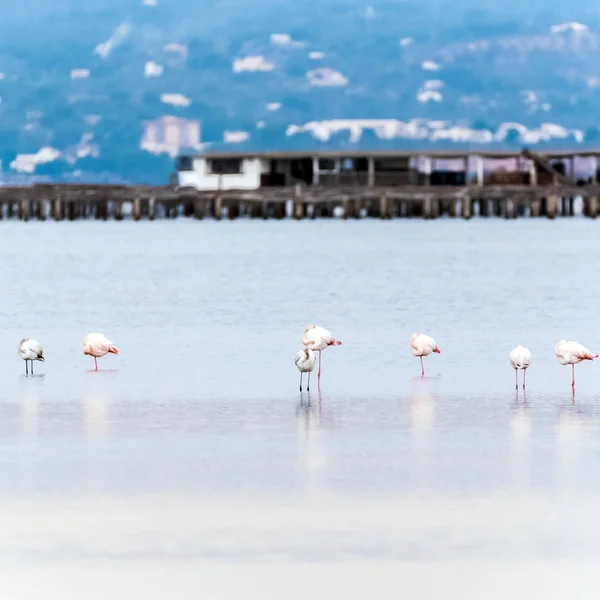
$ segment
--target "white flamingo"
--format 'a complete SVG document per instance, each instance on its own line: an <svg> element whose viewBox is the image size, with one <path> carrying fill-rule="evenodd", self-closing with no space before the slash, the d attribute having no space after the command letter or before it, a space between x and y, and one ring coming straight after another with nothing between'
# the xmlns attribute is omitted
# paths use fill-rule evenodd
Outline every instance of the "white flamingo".
<svg viewBox="0 0 600 600"><path fill-rule="evenodd" d="M335 339L331 332L321 327L313 325L309 325L305 330L303 334L302 343L309 349L319 353L318 382L318 389L321 390L320 385L322 352L326 347L340 345L343 343Z"/></svg>
<svg viewBox="0 0 600 600"><path fill-rule="evenodd" d="M95 362L95 370L98 371L97 359L109 353L117 354L119 353L118 348L115 347L111 341L106 338L102 333L91 333L84 337L83 346L83 351L84 355L89 355L93 357Z"/></svg>
<svg viewBox="0 0 600 600"><path fill-rule="evenodd" d="M586 360L593 360L599 356L578 342L564 340L560 340L555 347L555 354L560 364L565 365L572 364L572 386L573 394L575 391L575 386L574 365Z"/></svg>
<svg viewBox="0 0 600 600"><path fill-rule="evenodd" d="M43 353L43 349L38 341L33 339L23 338L20 342L18 348L18 353L23 360L25 360L26 374L28 374L28 361L31 361L31 374L34 375L33 366L33 361L40 361L44 362L45 360Z"/></svg>
<svg viewBox="0 0 600 600"><path fill-rule="evenodd" d="M433 338L424 334L414 333L411 337L411 341L410 343L413 355L420 358L422 371L420 376L424 377L424 372L423 357L429 355L433 352L439 354L441 351Z"/></svg>
<svg viewBox="0 0 600 600"><path fill-rule="evenodd" d="M306 347L305 349L298 351L295 357L295 364L300 372L300 392L302 392L303 373L308 373L307 391L310 391L310 373L315 369L316 359L313 351Z"/></svg>
<svg viewBox="0 0 600 600"><path fill-rule="evenodd" d="M516 388L518 391L518 370L523 370L523 391L526 387L526 369L530 366L531 358L531 352L526 348L521 345L519 345L511 351L509 355L510 364L515 369L516 381Z"/></svg>

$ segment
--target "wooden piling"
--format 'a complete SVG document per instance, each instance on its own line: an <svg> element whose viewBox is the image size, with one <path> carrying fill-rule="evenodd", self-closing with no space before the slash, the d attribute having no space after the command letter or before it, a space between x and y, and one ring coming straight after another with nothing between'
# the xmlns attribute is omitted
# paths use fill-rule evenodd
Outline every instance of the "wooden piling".
<svg viewBox="0 0 600 600"><path fill-rule="evenodd" d="M433 199L431 196L427 196L423 202L423 219L430 220L434 218L433 209Z"/></svg>
<svg viewBox="0 0 600 600"><path fill-rule="evenodd" d="M588 199L587 207L587 214L590 218L595 219L597 218L598 210L598 197L594 196Z"/></svg>
<svg viewBox="0 0 600 600"><path fill-rule="evenodd" d="M22 198L19 203L19 219L24 221L28 221L30 216L30 202L27 198Z"/></svg>
<svg viewBox="0 0 600 600"><path fill-rule="evenodd" d="M132 208L132 217L134 221L138 221L141 219L142 211L142 201L140 197L136 196L133 201Z"/></svg>
<svg viewBox="0 0 600 600"><path fill-rule="evenodd" d="M204 219L205 213L206 203L204 199L197 198L194 202L194 218L200 220Z"/></svg>
<svg viewBox="0 0 600 600"><path fill-rule="evenodd" d="M222 219L222 216L223 200L221 195L215 197L213 207L213 214L214 218L218 221Z"/></svg>
<svg viewBox="0 0 600 600"><path fill-rule="evenodd" d="M391 219L391 208L389 198L385 194L380 197L380 202L379 213L381 219Z"/></svg>
<svg viewBox="0 0 600 600"><path fill-rule="evenodd" d="M60 195L57 195L53 202L53 214L55 221L59 221L64 219L64 209L62 199Z"/></svg>
<svg viewBox="0 0 600 600"><path fill-rule="evenodd" d="M286 207L285 202L281 202L276 202L274 206L274 218L280 220L286 217Z"/></svg>
<svg viewBox="0 0 600 600"><path fill-rule="evenodd" d="M293 205L293 219L300 220L306 217L306 204L299 199L295 199Z"/></svg>
<svg viewBox="0 0 600 600"><path fill-rule="evenodd" d="M508 198L503 202L504 216L507 219L515 219L517 216L517 209L515 200L511 198Z"/></svg>
<svg viewBox="0 0 600 600"><path fill-rule="evenodd" d="M558 198L555 194L550 194L546 199L546 216L550 219L555 219L557 215L558 211Z"/></svg>
<svg viewBox="0 0 600 600"><path fill-rule="evenodd" d="M473 214L472 203L472 199L470 195L466 194L462 198L461 207L462 217L467 220L471 218Z"/></svg>
<svg viewBox="0 0 600 600"><path fill-rule="evenodd" d="M230 201L228 204L228 218L231 220L237 219L240 215L240 203L236 201Z"/></svg>

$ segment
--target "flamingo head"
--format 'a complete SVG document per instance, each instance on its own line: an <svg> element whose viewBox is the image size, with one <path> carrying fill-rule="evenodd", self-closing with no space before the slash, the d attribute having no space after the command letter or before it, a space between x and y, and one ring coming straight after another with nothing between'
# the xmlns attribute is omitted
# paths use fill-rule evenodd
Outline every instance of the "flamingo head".
<svg viewBox="0 0 600 600"><path fill-rule="evenodd" d="M328 346L333 346L342 345L342 342L337 340L333 340L328 343Z"/></svg>
<svg viewBox="0 0 600 600"><path fill-rule="evenodd" d="M440 349L436 344L435 350L434 348L434 353L439 353L437 354L441 353L441 350Z"/></svg>
<svg viewBox="0 0 600 600"><path fill-rule="evenodd" d="M117 347L113 346L111 346L108 351L110 353L112 353L118 355L119 353L119 351Z"/></svg>

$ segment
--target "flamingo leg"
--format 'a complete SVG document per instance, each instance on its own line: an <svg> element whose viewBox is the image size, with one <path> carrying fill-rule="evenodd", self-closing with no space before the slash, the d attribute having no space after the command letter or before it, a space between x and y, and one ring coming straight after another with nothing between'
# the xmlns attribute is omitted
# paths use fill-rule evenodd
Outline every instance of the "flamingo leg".
<svg viewBox="0 0 600 600"><path fill-rule="evenodd" d="M25 360L26 372L27 375L28 373L28 360Z"/></svg>
<svg viewBox="0 0 600 600"><path fill-rule="evenodd" d="M574 368L574 364L572 364L572 387L573 393L575 390L575 379Z"/></svg>
<svg viewBox="0 0 600 600"><path fill-rule="evenodd" d="M526 388L526 369L524 369L523 384L523 390L527 389Z"/></svg>
<svg viewBox="0 0 600 600"><path fill-rule="evenodd" d="M421 376L424 377L424 369L423 358L421 355L420 359L422 372L421 371Z"/></svg>
<svg viewBox="0 0 600 600"><path fill-rule="evenodd" d="M308 379L307 390L309 393L310 389L310 370L308 373Z"/></svg>
<svg viewBox="0 0 600 600"><path fill-rule="evenodd" d="M319 350L319 357L318 376L318 389L320 392L320 386L321 370L321 366L322 352L323 351Z"/></svg>
<svg viewBox="0 0 600 600"><path fill-rule="evenodd" d="M31 360L31 373L33 376L34 372L34 362L35 361Z"/></svg>
<svg viewBox="0 0 600 600"><path fill-rule="evenodd" d="M97 371L98 370L97 359L98 358L94 357L95 365L95 369L93 370Z"/></svg>
<svg viewBox="0 0 600 600"><path fill-rule="evenodd" d="M518 391L518 371L515 367L516 384L516 388Z"/></svg>
<svg viewBox="0 0 600 600"><path fill-rule="evenodd" d="M302 385L303 375L301 371L300 374L300 384L299 391L302 392Z"/></svg>

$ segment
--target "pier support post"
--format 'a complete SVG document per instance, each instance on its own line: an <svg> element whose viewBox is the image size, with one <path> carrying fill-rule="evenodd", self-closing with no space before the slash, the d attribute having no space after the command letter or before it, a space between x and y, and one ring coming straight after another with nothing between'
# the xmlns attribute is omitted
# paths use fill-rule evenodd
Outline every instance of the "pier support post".
<svg viewBox="0 0 600 600"><path fill-rule="evenodd" d="M422 206L423 206L423 219L430 220L434 218L433 209L433 200L432 196L428 196L424 198Z"/></svg>
<svg viewBox="0 0 600 600"><path fill-rule="evenodd" d="M587 212L589 217L593 219L597 218L598 208L598 197L594 196L588 199L588 208Z"/></svg>
<svg viewBox="0 0 600 600"><path fill-rule="evenodd" d="M306 212L306 208L304 203L302 199L302 188L300 184L297 184L294 189L293 211L293 218L297 220L304 218Z"/></svg>
<svg viewBox="0 0 600 600"><path fill-rule="evenodd" d="M531 200L530 205L530 216L533 217L540 217L541 211L541 203L540 199L536 196Z"/></svg>
<svg viewBox="0 0 600 600"><path fill-rule="evenodd" d="M113 207L114 217L117 221L123 220L123 203L119 201L113 203Z"/></svg>
<svg viewBox="0 0 600 600"><path fill-rule="evenodd" d="M149 197L148 204L148 218L151 222L155 219L156 215L156 197L153 195Z"/></svg>
<svg viewBox="0 0 600 600"><path fill-rule="evenodd" d="M141 217L142 209L142 202L140 197L136 196L133 201L132 210L132 217L134 221L139 221Z"/></svg>
<svg viewBox="0 0 600 600"><path fill-rule="evenodd" d="M107 221L108 217L108 202L106 196L96 201L96 219Z"/></svg>
<svg viewBox="0 0 600 600"><path fill-rule="evenodd" d="M205 202L204 198L197 198L194 202L194 218L200 220L204 219L205 213Z"/></svg>
<svg viewBox="0 0 600 600"><path fill-rule="evenodd" d="M549 194L546 200L546 211L548 219L552 219L556 218L558 210L558 197L553 194Z"/></svg>
<svg viewBox="0 0 600 600"><path fill-rule="evenodd" d="M517 215L517 211L516 202L514 198L506 198L504 201L504 217L507 219L515 219Z"/></svg>
<svg viewBox="0 0 600 600"><path fill-rule="evenodd" d="M257 218L262 218L263 205L264 203L260 201L259 201L254 200L250 205L250 218L254 219Z"/></svg>
<svg viewBox="0 0 600 600"><path fill-rule="evenodd" d="M274 205L274 218L278 220L285 218L286 212L286 207L285 202L276 202Z"/></svg>
<svg viewBox="0 0 600 600"><path fill-rule="evenodd" d="M53 201L53 209L54 219L57 221L61 221L64 217L63 204L60 195L57 195Z"/></svg>
<svg viewBox="0 0 600 600"><path fill-rule="evenodd" d="M380 197L380 219L391 219L391 208L389 199L385 194Z"/></svg>
<svg viewBox="0 0 600 600"><path fill-rule="evenodd" d="M223 202L221 196L217 196L214 201L214 211L213 217L214 215L215 220L219 221L222 217L222 206Z"/></svg>
<svg viewBox="0 0 600 600"><path fill-rule="evenodd" d="M233 220L237 219L240 215L240 200L230 200L228 206L228 216L229 220Z"/></svg>
<svg viewBox="0 0 600 600"><path fill-rule="evenodd" d="M293 206L293 219L300 220L306 217L306 206L300 199L295 199Z"/></svg>
<svg viewBox="0 0 600 600"><path fill-rule="evenodd" d="M28 199L22 198L19 203L19 217L21 220L28 221L30 214L30 202Z"/></svg>
<svg viewBox="0 0 600 600"><path fill-rule="evenodd" d="M465 194L462 198L461 207L462 217L465 219L470 219L473 213L472 206L472 199L469 194Z"/></svg>

